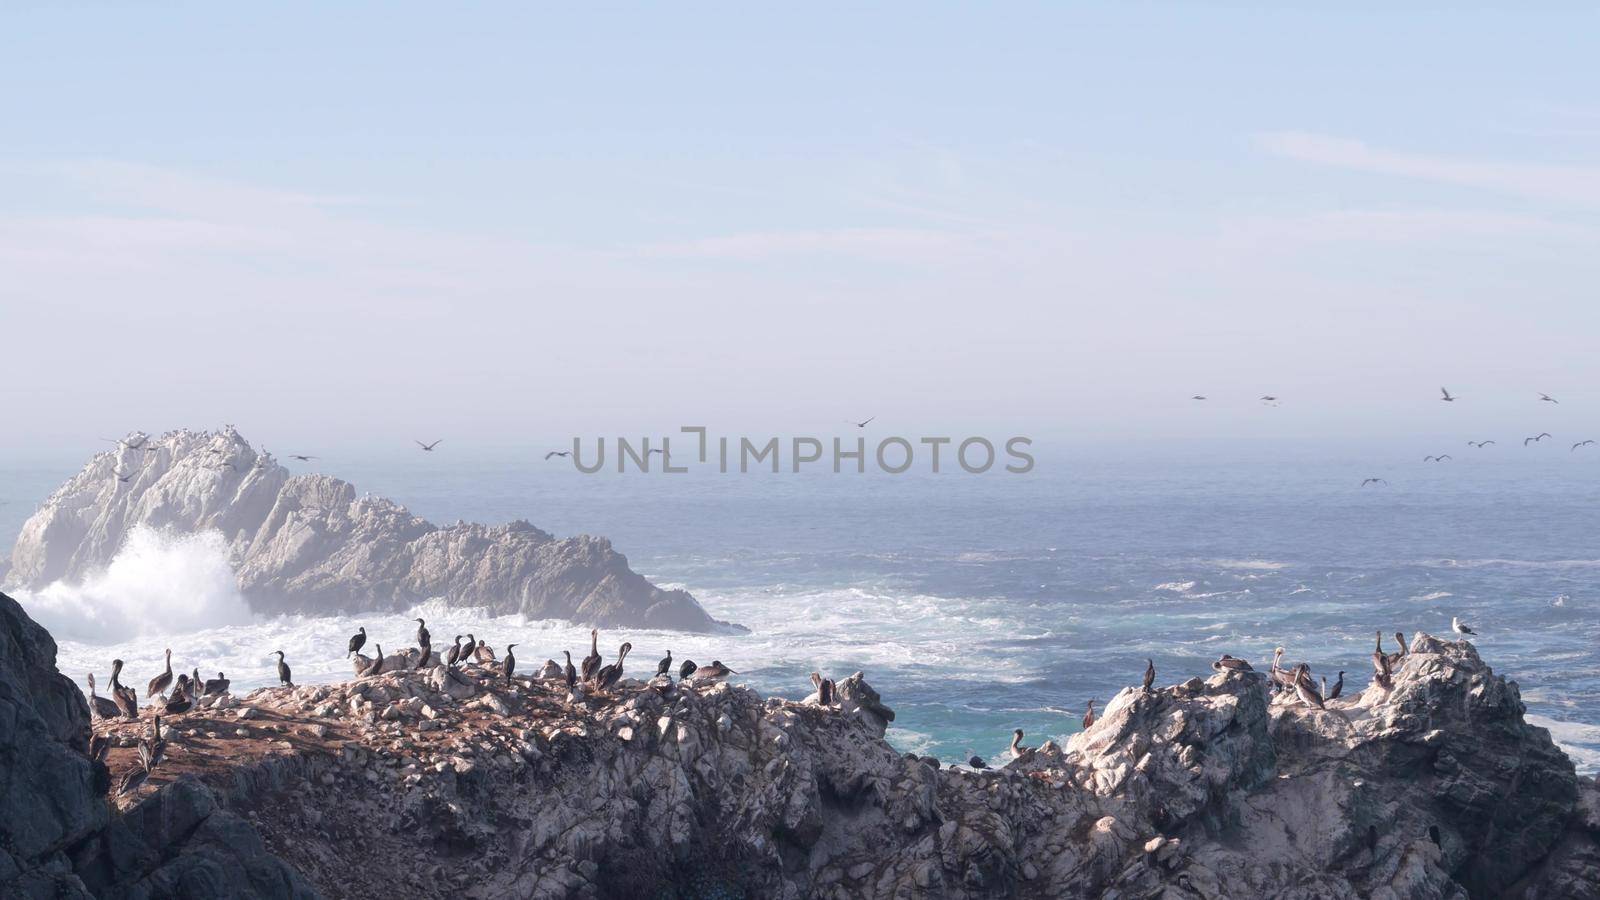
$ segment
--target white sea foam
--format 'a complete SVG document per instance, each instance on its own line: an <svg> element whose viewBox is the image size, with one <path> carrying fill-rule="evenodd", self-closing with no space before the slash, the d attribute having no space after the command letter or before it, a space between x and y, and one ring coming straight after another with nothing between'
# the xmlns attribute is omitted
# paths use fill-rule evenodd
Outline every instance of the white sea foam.
<svg viewBox="0 0 1600 900"><path fill-rule="evenodd" d="M1445 591L1436 591L1426 594L1417 596L1410 598L1414 601L1425 602L1448 598L1454 596L1451 592Z"/></svg>
<svg viewBox="0 0 1600 900"><path fill-rule="evenodd" d="M1224 569L1237 570L1253 570L1274 571L1287 568L1288 563L1267 560L1247 559L1216 559L1202 561L1208 564Z"/></svg>
<svg viewBox="0 0 1600 900"><path fill-rule="evenodd" d="M1572 760L1580 773L1593 773L1600 770L1600 726L1552 719L1545 716L1530 713L1524 717L1528 723L1547 729L1556 743Z"/></svg>
<svg viewBox="0 0 1600 900"><path fill-rule="evenodd" d="M1193 581L1186 581L1184 582L1169 582L1158 585L1152 589L1158 591L1185 592L1192 591L1198 582Z"/></svg>
<svg viewBox="0 0 1600 900"><path fill-rule="evenodd" d="M14 596L59 640L109 641L147 635L186 633L212 627L247 624L256 620L239 591L224 539L217 531L178 535L140 526L132 531L108 567L78 584L57 582L37 591L18 590Z"/></svg>

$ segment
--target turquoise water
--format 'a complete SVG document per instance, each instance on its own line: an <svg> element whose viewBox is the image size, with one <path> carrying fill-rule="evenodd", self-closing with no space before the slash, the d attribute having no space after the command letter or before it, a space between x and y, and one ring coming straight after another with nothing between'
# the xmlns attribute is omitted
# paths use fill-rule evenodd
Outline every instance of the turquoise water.
<svg viewBox="0 0 1600 900"><path fill-rule="evenodd" d="M1000 754L1016 726L1036 740L1071 733L1087 699L1106 700L1154 660L1163 683L1203 673L1220 652L1262 661L1280 644L1331 680L1344 668L1349 688L1368 683L1373 630L1447 633L1452 614L1474 624L1490 665L1520 682L1531 716L1554 731L1585 771L1600 768L1600 455L1520 452L1457 454L1458 464L1391 463L1376 471L1366 455L1188 459L1171 456L1048 455L1030 475L580 475L559 462L457 455L446 465L409 456L325 460L318 466L435 521L527 519L555 534L604 533L646 576L690 589L715 616L751 626L750 636L701 638L618 631L606 643L633 640L641 670L667 650L721 659L764 692L803 696L812 669L839 677L861 668L898 715L891 737L900 747L952 759ZM343 636L357 620L235 619L197 623L174 650L207 672L226 666L237 684L264 683L272 671L267 651L284 645L304 679L342 677ZM133 671L158 665L159 642L106 640L50 599L22 597L62 640L63 668L107 668L102 661L120 652ZM584 629L428 609L435 635L471 629L497 643L519 640L518 659L539 660L586 644ZM0 534L12 535L33 506L82 460L0 468ZM406 624L367 622L391 643L407 640ZM119 603L127 574L92 598L95 604ZM1359 487L1373 473L1390 479L1387 487Z"/></svg>

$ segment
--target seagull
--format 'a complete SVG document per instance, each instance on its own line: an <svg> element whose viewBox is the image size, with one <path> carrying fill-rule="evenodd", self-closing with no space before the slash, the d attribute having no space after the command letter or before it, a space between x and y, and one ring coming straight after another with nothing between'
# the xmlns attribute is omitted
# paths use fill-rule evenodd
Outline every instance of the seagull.
<svg viewBox="0 0 1600 900"><path fill-rule="evenodd" d="M309 455L290 454L290 458L295 460L304 462L318 459L320 457Z"/></svg>
<svg viewBox="0 0 1600 900"><path fill-rule="evenodd" d="M1447 389L1441 386L1441 391L1442 395L1441 400L1444 402L1454 402L1457 398L1451 395Z"/></svg>
<svg viewBox="0 0 1600 900"><path fill-rule="evenodd" d="M856 427L860 428L864 428L868 424L874 420L877 417L874 415L866 420L859 422L852 422Z"/></svg>
<svg viewBox="0 0 1600 900"><path fill-rule="evenodd" d="M1530 437L1524 439L1524 445L1526 446L1531 443L1537 442L1547 437L1553 437L1547 432L1543 432L1536 436Z"/></svg>
<svg viewBox="0 0 1600 900"><path fill-rule="evenodd" d="M1545 402L1549 402L1559 404L1559 401L1544 393L1540 393L1540 400Z"/></svg>
<svg viewBox="0 0 1600 900"><path fill-rule="evenodd" d="M572 451L549 451L543 459L548 460L553 457L567 457L571 456Z"/></svg>
<svg viewBox="0 0 1600 900"><path fill-rule="evenodd" d="M1453 616L1452 619L1452 628L1457 634L1476 636L1476 632L1471 627L1466 624L1461 622L1458 618Z"/></svg>
<svg viewBox="0 0 1600 900"><path fill-rule="evenodd" d="M443 440L441 439L428 444L426 444L420 441L415 441L423 451L432 452L437 445Z"/></svg>
<svg viewBox="0 0 1600 900"><path fill-rule="evenodd" d="M1454 458L1447 454L1437 456L1425 456L1424 460L1425 462L1429 461L1440 462Z"/></svg>
<svg viewBox="0 0 1600 900"><path fill-rule="evenodd" d="M1377 477L1365 478L1360 486L1364 487L1370 484L1379 484L1388 485L1387 480Z"/></svg>
<svg viewBox="0 0 1600 900"><path fill-rule="evenodd" d="M1596 440L1585 440L1572 445L1572 452L1581 447L1595 444Z"/></svg>
<svg viewBox="0 0 1600 900"><path fill-rule="evenodd" d="M1487 440L1485 441L1468 441L1467 444L1470 447L1482 448L1497 443L1493 440Z"/></svg>

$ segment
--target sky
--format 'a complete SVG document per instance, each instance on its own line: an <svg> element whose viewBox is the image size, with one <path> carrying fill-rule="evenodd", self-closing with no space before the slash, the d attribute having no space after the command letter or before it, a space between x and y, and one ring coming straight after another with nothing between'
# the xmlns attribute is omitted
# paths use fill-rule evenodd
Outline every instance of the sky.
<svg viewBox="0 0 1600 900"><path fill-rule="evenodd" d="M870 414L896 433L1017 435L1126 442L1418 437L1540 425L1547 391L1575 421L1600 410L1600 107L1596 9L1533 4L1500 11L1460 4L1139 4L609 5L21 3L0 9L0 454L91 447L110 433L233 424L268 446L405 446L414 438L507 448L577 435L660 433L686 423L755 434L822 434ZM1441 384L1463 399L1438 403Z"/></svg>

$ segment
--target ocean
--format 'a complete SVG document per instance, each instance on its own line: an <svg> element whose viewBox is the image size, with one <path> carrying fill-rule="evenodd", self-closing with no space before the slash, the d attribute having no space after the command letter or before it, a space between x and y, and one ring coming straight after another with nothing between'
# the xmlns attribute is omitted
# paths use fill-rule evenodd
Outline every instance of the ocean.
<svg viewBox="0 0 1600 900"><path fill-rule="evenodd" d="M771 695L803 697L813 670L840 679L859 669L897 714L888 737L898 748L956 761L974 754L999 761L1015 727L1030 744L1076 732L1084 705L1139 682L1148 657L1163 684L1210 674L1209 663L1224 652L1265 665L1278 645L1331 681L1344 669L1347 692L1368 684L1374 632L1447 635L1454 614L1478 629L1477 646L1496 671L1518 681L1532 722L1550 729L1583 772L1600 771L1600 456L1558 448L1462 449L1443 465L1353 451L1126 452L1041 449L1031 474L579 475L565 461L454 451L323 460L310 464L437 522L527 520L557 534L604 534L651 580L690 590L714 616L749 626L749 635L688 635L616 630L601 635L608 661L623 639L635 644L629 671L648 675L663 654L730 665L740 681ZM273 680L273 650L283 649L300 683L347 678L344 643L358 624L388 648L414 644L415 623L400 617L256 618L235 593L220 541L143 532L107 572L88 583L13 594L57 636L60 668L80 681L92 669L104 682L113 656L127 660L127 681L142 689L171 645L176 667L229 674L237 691ZM588 648L586 627L423 605L436 646L469 631L503 650L512 641L523 669ZM82 457L0 464L0 535L6 547L34 506L81 465ZM1359 486L1374 473L1388 485Z"/></svg>

